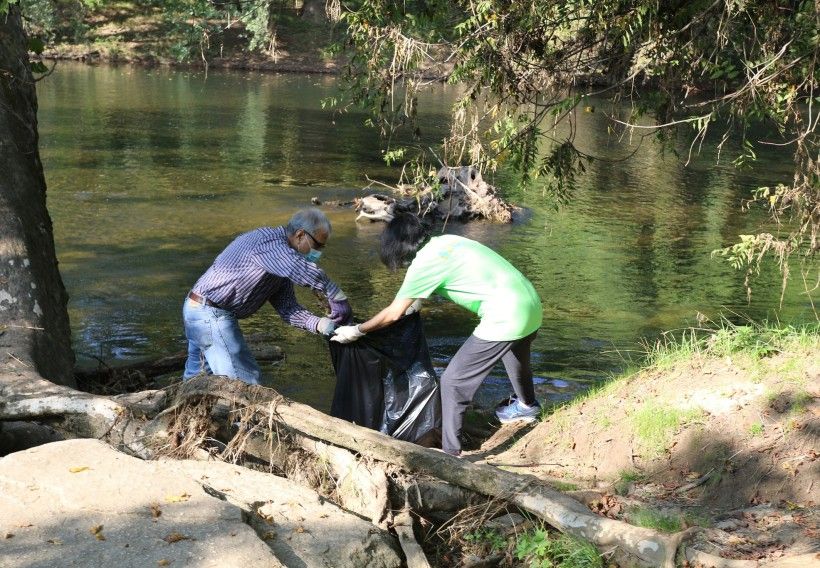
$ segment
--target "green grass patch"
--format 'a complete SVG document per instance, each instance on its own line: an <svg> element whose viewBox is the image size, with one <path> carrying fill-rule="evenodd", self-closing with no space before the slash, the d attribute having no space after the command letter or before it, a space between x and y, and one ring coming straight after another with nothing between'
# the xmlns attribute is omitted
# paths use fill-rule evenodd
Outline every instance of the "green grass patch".
<svg viewBox="0 0 820 568"><path fill-rule="evenodd" d="M578 485L573 483L558 481L551 481L550 483L556 490L561 491L573 491L578 489Z"/></svg>
<svg viewBox="0 0 820 568"><path fill-rule="evenodd" d="M697 526L707 528L712 525L712 520L709 515L702 511L692 511L684 513L683 518L686 527Z"/></svg>
<svg viewBox="0 0 820 568"><path fill-rule="evenodd" d="M669 533L677 532L683 529L684 521L680 516L667 514L647 507L637 507L627 514L627 518L634 524L642 527L649 528Z"/></svg>
<svg viewBox="0 0 820 568"><path fill-rule="evenodd" d="M703 354L705 345L703 338L699 336L696 330L691 329L682 331L679 335L667 333L653 343L644 343L645 361L646 366L662 370L671 368L683 362L691 360Z"/></svg>
<svg viewBox="0 0 820 568"><path fill-rule="evenodd" d="M527 566L534 568L600 568L604 565L596 548L589 542L563 534L553 536L543 528L538 528L518 536L515 548L515 557Z"/></svg>
<svg viewBox="0 0 820 568"><path fill-rule="evenodd" d="M764 425L759 422L752 424L749 429L749 432L752 437L759 437L763 435L764 431Z"/></svg>
<svg viewBox="0 0 820 568"><path fill-rule="evenodd" d="M636 437L643 449L653 455L658 455L665 451L670 443L675 432L682 426L702 416L702 411L698 409L683 409L650 401L645 403L629 417Z"/></svg>
<svg viewBox="0 0 820 568"><path fill-rule="evenodd" d="M809 363L804 354L789 357L780 365L776 369L775 374L779 381L795 385L796 386L805 387L807 383L807 367ZM820 349L820 345L816 348Z"/></svg>
<svg viewBox="0 0 820 568"><path fill-rule="evenodd" d="M790 413L792 415L797 415L805 413L808 406L813 399L813 398L806 390L800 390L794 394L791 402Z"/></svg>
<svg viewBox="0 0 820 568"><path fill-rule="evenodd" d="M820 345L820 322L802 325L785 325L766 322L759 323L749 322L744 325L736 325L724 320L716 329L689 329L676 333L666 333L654 343L645 344L645 363L649 366L661 369L667 368L696 357L704 356L721 357L743 355L755 360L770 356L782 351L806 349L817 349Z"/></svg>

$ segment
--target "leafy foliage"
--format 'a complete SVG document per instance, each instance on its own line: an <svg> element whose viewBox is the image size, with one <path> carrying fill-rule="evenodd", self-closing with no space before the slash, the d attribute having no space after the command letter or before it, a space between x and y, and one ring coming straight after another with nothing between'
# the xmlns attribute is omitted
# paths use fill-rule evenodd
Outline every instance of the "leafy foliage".
<svg viewBox="0 0 820 568"><path fill-rule="evenodd" d="M182 61L200 58L206 61L220 53L227 30L233 28L240 29L238 37L245 40L242 46L249 51L275 55L277 21L292 12L294 3L283 0L147 0L131 3L125 3L108 0L12 0L19 3L29 31L48 41L67 40L73 42L88 41L90 29L86 22L89 16L105 11L129 10L149 12L153 10L160 14L163 22L163 31L167 39L167 52L161 53ZM8 0L2 0L0 8L8 5Z"/></svg>
<svg viewBox="0 0 820 568"><path fill-rule="evenodd" d="M743 241L741 249L723 251L736 266L754 271L765 254L775 252L784 268L792 254L810 262L820 248L820 168L817 127L818 53L820 42L818 5L810 0L787 2L708 0L661 2L654 0L490 0L424 1L359 0L339 7L339 19L347 25L349 63L345 72L348 102L369 107L389 144L395 129L408 124L417 131L417 92L444 62L451 66L450 81L463 86L463 95L453 109L451 133L442 143L440 158L448 165L470 163L491 171L505 162L520 172L524 181L540 177L556 201L570 199L576 178L594 156L582 153L574 144L579 110L592 111L590 96L607 96L617 105L626 104L626 117L615 106L607 115L613 133L656 137L670 148L680 132L691 139L690 154L707 141L707 132L721 128L720 151L733 132L740 136L743 150L733 163L739 167L754 160L760 148L767 145L788 146L794 153L793 179L773 179L770 188L761 188L748 201L766 206L776 220L789 219L791 231ZM640 120L649 115L655 122L649 126ZM418 159L426 159L424 150L415 148Z"/></svg>
<svg viewBox="0 0 820 568"><path fill-rule="evenodd" d="M544 528L539 528L521 535L516 544L515 555L517 559L524 561L526 565L532 568L597 568L603 565L602 559L592 544L564 534L553 536Z"/></svg>

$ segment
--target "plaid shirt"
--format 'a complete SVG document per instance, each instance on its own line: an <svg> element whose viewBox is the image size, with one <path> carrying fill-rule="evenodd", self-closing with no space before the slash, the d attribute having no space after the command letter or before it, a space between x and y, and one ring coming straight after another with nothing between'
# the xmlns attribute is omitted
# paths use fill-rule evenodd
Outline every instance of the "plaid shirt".
<svg viewBox="0 0 820 568"><path fill-rule="evenodd" d="M202 275L191 290L222 308L231 312L239 319L247 317L258 311L267 300L288 324L315 332L319 319L296 301L293 283L321 292L330 299L334 297L341 291L316 264L309 262L300 254L289 246L285 229L281 226L276 228L264 227L241 234L219 254L210 268Z"/></svg>

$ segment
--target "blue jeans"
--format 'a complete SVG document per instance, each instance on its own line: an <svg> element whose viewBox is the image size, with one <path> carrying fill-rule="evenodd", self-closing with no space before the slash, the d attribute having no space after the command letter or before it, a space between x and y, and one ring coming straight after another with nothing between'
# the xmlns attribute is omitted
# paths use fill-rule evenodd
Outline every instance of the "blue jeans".
<svg viewBox="0 0 820 568"><path fill-rule="evenodd" d="M201 373L227 376L252 384L259 384L261 371L245 341L236 318L231 312L196 302L186 297L183 307L183 318L186 338L188 339L188 356L183 377L186 380Z"/></svg>

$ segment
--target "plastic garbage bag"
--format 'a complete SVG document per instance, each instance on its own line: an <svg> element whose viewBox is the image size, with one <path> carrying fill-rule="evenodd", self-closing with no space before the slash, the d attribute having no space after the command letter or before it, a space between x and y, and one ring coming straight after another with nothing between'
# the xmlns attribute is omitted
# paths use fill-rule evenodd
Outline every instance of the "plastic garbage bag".
<svg viewBox="0 0 820 568"><path fill-rule="evenodd" d="M419 313L414 313L385 328L372 332L355 342L347 344L329 342L331 356L337 379L330 415L379 431L398 439L429 445L433 445L441 427L441 405L438 381L430 357Z"/></svg>

